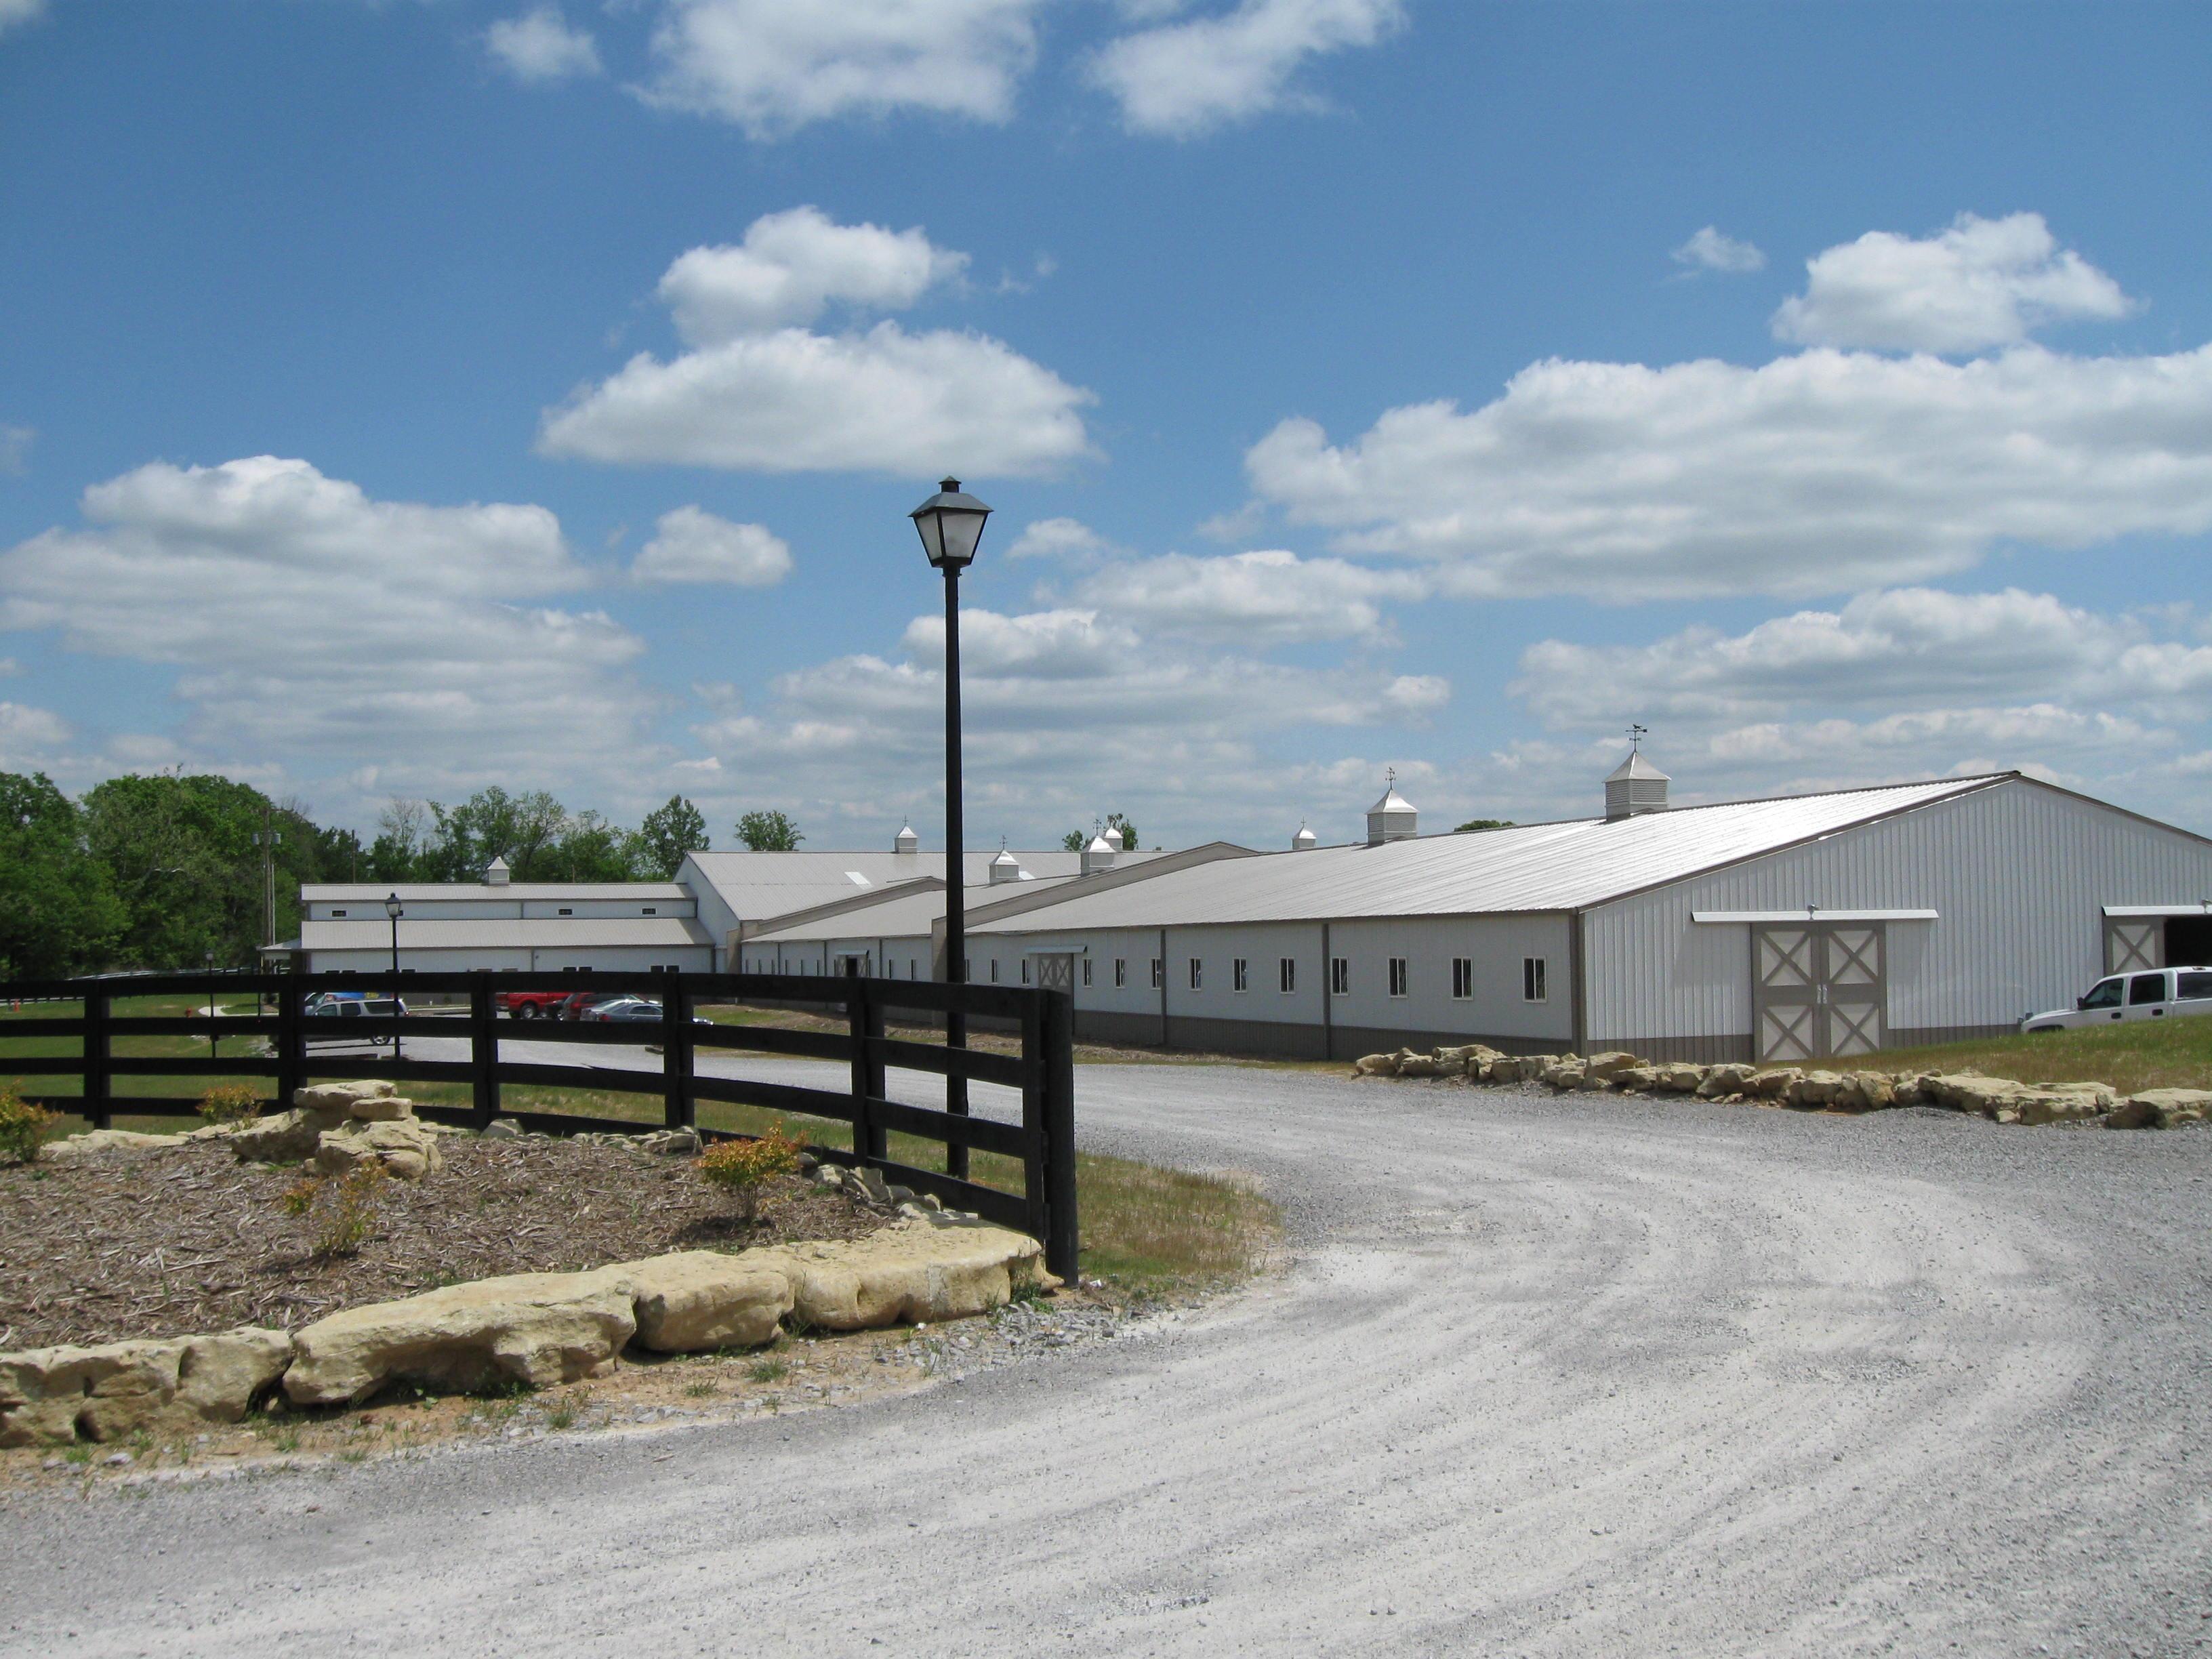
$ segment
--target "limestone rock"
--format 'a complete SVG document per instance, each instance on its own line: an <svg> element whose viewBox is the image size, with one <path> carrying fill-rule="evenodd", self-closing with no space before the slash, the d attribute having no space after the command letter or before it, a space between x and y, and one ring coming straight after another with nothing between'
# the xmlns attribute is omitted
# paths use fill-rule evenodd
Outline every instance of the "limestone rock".
<svg viewBox="0 0 2212 1659"><path fill-rule="evenodd" d="M1705 1077L1694 1091L1699 1097L1710 1099L1723 1096L1744 1093L1758 1070L1754 1065L1735 1062L1727 1062L1707 1068Z"/></svg>
<svg viewBox="0 0 2212 1659"><path fill-rule="evenodd" d="M315 1162L319 1172L342 1176L367 1162L380 1162L390 1176L413 1182L443 1167L443 1159L434 1135L412 1119L354 1123L344 1128L325 1132L319 1139Z"/></svg>
<svg viewBox="0 0 2212 1659"><path fill-rule="evenodd" d="M1414 1054L1399 1061L1396 1075L1401 1078L1414 1079L1437 1078L1464 1074L1464 1062L1456 1064L1444 1060L1439 1055Z"/></svg>
<svg viewBox="0 0 2212 1659"><path fill-rule="evenodd" d="M2107 1127L2117 1128L2173 1128L2212 1119L2212 1091L2172 1088L2142 1091L2117 1103L2106 1120Z"/></svg>
<svg viewBox="0 0 2212 1659"><path fill-rule="evenodd" d="M2118 1091L2107 1085L2093 1081L2041 1085L2024 1085L2018 1104L2019 1121L2028 1126L2091 1120L2104 1116L2118 1102Z"/></svg>
<svg viewBox="0 0 2212 1659"><path fill-rule="evenodd" d="M394 1096L386 1096L356 1100L349 1109L349 1117L354 1121L395 1121L413 1119L416 1105L412 1100Z"/></svg>
<svg viewBox="0 0 2212 1659"><path fill-rule="evenodd" d="M363 1400L387 1383L401 1380L461 1392L507 1382L538 1388L607 1374L637 1328L632 1300L622 1271L603 1268L587 1273L518 1274L454 1285L404 1299L349 1309L305 1327L295 1334L296 1356L283 1378L285 1395L295 1405L325 1405Z"/></svg>
<svg viewBox="0 0 2212 1659"><path fill-rule="evenodd" d="M228 1142L240 1160L271 1163L292 1163L315 1157L321 1135L349 1121L344 1115L323 1110L310 1111L297 1108L262 1118L237 1130Z"/></svg>
<svg viewBox="0 0 2212 1659"><path fill-rule="evenodd" d="M1831 1103L1836 1109L1854 1112L1887 1109L1895 1103L1895 1085L1887 1074L1870 1070L1846 1074L1835 1092Z"/></svg>
<svg viewBox="0 0 2212 1659"><path fill-rule="evenodd" d="M941 1227L928 1220L907 1220L859 1240L802 1243L746 1250L734 1261L780 1269L790 1282L795 1315L817 1328L837 1330L879 1328L904 1321L936 1321L972 1316L1004 1304L1019 1285L1057 1285L1059 1281L1042 1268L1041 1246L1022 1234L993 1225Z"/></svg>
<svg viewBox="0 0 2212 1659"><path fill-rule="evenodd" d="M495 1119L483 1129L480 1135L486 1139L517 1139L522 1138L523 1132L515 1123L505 1119Z"/></svg>
<svg viewBox="0 0 2212 1659"><path fill-rule="evenodd" d="M1662 1073L1659 1068L1650 1066L1634 1066L1613 1073L1607 1080L1612 1086L1625 1092L1642 1092L1654 1090L1661 1085Z"/></svg>
<svg viewBox="0 0 2212 1659"><path fill-rule="evenodd" d="M94 1130L46 1143L41 1154L46 1162L65 1165L94 1160L107 1154L137 1154L173 1149L180 1144L180 1137L112 1129Z"/></svg>
<svg viewBox="0 0 2212 1659"><path fill-rule="evenodd" d="M1692 1062L1677 1061L1668 1063L1658 1068L1657 1087L1668 1092L1692 1095L1699 1090L1705 1079L1708 1068Z"/></svg>
<svg viewBox="0 0 2212 1659"><path fill-rule="evenodd" d="M664 1156L696 1156L702 1149L702 1142L696 1129L686 1127L649 1133L639 1138L636 1144L639 1150Z"/></svg>
<svg viewBox="0 0 2212 1659"><path fill-rule="evenodd" d="M1787 1104L1802 1109L1822 1109L1834 1105L1844 1087L1844 1079L1836 1073L1822 1069L1817 1069L1805 1073L1790 1086L1784 1097Z"/></svg>
<svg viewBox="0 0 2212 1659"><path fill-rule="evenodd" d="M757 1346L775 1337L781 1319L795 1304L789 1274L775 1267L747 1262L743 1258L711 1251L692 1251L622 1264L606 1270L623 1277L634 1300L637 1342L657 1352L688 1352Z"/></svg>
<svg viewBox="0 0 2212 1659"><path fill-rule="evenodd" d="M1619 1073L1640 1066L1642 1063L1635 1055L1620 1051L1607 1051L1590 1055L1583 1064L1586 1075L1607 1082Z"/></svg>
<svg viewBox="0 0 2212 1659"><path fill-rule="evenodd" d="M1375 1054L1362 1057L1354 1063L1354 1076L1376 1076L1389 1077L1397 1075L1399 1063L1395 1055L1386 1054Z"/></svg>
<svg viewBox="0 0 2212 1659"><path fill-rule="evenodd" d="M1578 1057L1562 1056L1552 1060L1540 1072L1541 1080L1555 1089L1565 1091L1579 1088L1587 1075L1583 1063Z"/></svg>
<svg viewBox="0 0 2212 1659"><path fill-rule="evenodd" d="M349 1116L356 1103L396 1097L396 1085L386 1079L362 1079L349 1082L327 1083L303 1086L295 1091L291 1103L296 1109Z"/></svg>
<svg viewBox="0 0 2212 1659"><path fill-rule="evenodd" d="M179 1363L176 1399L197 1419L234 1424L242 1419L257 1399L277 1382L292 1359L295 1344L289 1331L241 1326L226 1333L184 1339Z"/></svg>
<svg viewBox="0 0 2212 1659"><path fill-rule="evenodd" d="M1761 1099L1783 1099L1805 1074L1797 1067L1781 1067L1756 1073L1744 1084L1742 1092L1750 1097Z"/></svg>

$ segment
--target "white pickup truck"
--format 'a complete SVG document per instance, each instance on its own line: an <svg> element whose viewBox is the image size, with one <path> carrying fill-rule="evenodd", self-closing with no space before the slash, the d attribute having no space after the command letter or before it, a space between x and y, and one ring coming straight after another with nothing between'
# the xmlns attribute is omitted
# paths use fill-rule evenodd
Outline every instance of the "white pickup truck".
<svg viewBox="0 0 2212 1659"><path fill-rule="evenodd" d="M2022 1031L2033 1032L2084 1028L2110 1023L2212 1014L2212 967L2178 967L2113 975L2100 981L2069 1009L2028 1015L2021 1022Z"/></svg>

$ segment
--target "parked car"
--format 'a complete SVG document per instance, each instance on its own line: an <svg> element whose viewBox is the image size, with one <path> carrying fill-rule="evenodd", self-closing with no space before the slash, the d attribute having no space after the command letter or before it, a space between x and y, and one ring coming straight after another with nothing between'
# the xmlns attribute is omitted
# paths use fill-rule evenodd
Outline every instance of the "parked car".
<svg viewBox="0 0 2212 1659"><path fill-rule="evenodd" d="M580 1019L590 1022L629 1023L659 1023L665 1016L661 1003L635 996L623 996L598 1001L580 1012Z"/></svg>
<svg viewBox="0 0 2212 1659"><path fill-rule="evenodd" d="M582 1017L586 1010L600 1003L632 999L632 994L604 990L574 992L565 996L559 1005L558 1018L574 1021Z"/></svg>
<svg viewBox="0 0 2212 1659"><path fill-rule="evenodd" d="M305 1034L306 1042L365 1042L379 1046L393 1041L388 1023L396 1016L404 1017L409 1012L404 1000L345 993L328 994L303 1011L311 1023Z"/></svg>
<svg viewBox="0 0 2212 1659"><path fill-rule="evenodd" d="M561 1006L573 994L567 990L533 990L530 991L502 991L495 994L495 1007L515 1019L557 1018Z"/></svg>
<svg viewBox="0 0 2212 1659"><path fill-rule="evenodd" d="M2038 1032L2175 1017L2212 1014L2212 967L2176 967L2112 975L2100 981L2070 1008L2029 1015L2021 1022L2023 1031Z"/></svg>

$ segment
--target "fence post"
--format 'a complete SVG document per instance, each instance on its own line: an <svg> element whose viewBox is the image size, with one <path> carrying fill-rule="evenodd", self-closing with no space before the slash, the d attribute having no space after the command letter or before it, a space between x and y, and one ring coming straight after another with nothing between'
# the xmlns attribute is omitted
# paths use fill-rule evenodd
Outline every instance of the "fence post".
<svg viewBox="0 0 2212 1659"><path fill-rule="evenodd" d="M873 1040L883 1036L883 1010L866 978L844 980L848 1018L854 1118L853 1150L863 1164L876 1165L887 1158L887 1133L875 1119L870 1102L880 1097L884 1085L884 1070Z"/></svg>
<svg viewBox="0 0 2212 1659"><path fill-rule="evenodd" d="M82 1112L94 1129L108 1129L111 1119L109 1003L106 988L95 981L86 981L83 988L82 1088Z"/></svg>
<svg viewBox="0 0 2212 1659"><path fill-rule="evenodd" d="M688 998L681 975L671 973L663 994L664 1122L669 1130L695 1127L696 1109L691 1089L693 1057Z"/></svg>
<svg viewBox="0 0 2212 1659"><path fill-rule="evenodd" d="M289 1108L304 1082L304 1045L301 1023L301 994L289 975L281 980L277 989L276 1073L277 1108L280 1111Z"/></svg>
<svg viewBox="0 0 2212 1659"><path fill-rule="evenodd" d="M1050 1147L1047 1121L1048 1090L1045 1063L1045 993L1023 993L1024 1006L1020 1018L1024 1192L1026 1211L1025 1231L1042 1243L1049 1234L1048 1178Z"/></svg>
<svg viewBox="0 0 2212 1659"><path fill-rule="evenodd" d="M1044 1245L1047 1269L1072 1286L1079 1280L1080 1238L1079 1224L1073 1071L1073 994L1045 992L1041 1066L1043 1084L1047 1223L1040 1241Z"/></svg>
<svg viewBox="0 0 2212 1659"><path fill-rule="evenodd" d="M473 1127L480 1133L496 1119L501 1105L498 1073L499 1039L491 976L487 973L472 977L470 986L471 1057L473 1070L472 1083Z"/></svg>

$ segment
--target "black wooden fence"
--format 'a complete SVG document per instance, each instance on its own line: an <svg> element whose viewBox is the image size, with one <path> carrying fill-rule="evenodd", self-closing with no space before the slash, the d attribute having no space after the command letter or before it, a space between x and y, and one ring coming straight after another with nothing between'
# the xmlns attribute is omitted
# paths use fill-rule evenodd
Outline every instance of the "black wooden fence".
<svg viewBox="0 0 2212 1659"><path fill-rule="evenodd" d="M422 1116L481 1129L501 1118L552 1133L640 1130L639 1121L503 1109L503 1084L658 1095L666 1127L695 1127L697 1102L727 1102L850 1124L853 1148L810 1147L823 1161L876 1168L885 1178L1040 1239L1051 1272L1073 1281L1078 1250L1070 997L1042 989L794 975L599 972L566 974L550 982L562 989L636 993L662 1004L656 1024L500 1020L495 1000L500 990L526 988L514 975L364 972L341 975L197 974L0 983L0 1002L82 1001L79 1016L28 1015L0 1022L0 1036L79 1039L80 1054L0 1059L0 1075L23 1080L26 1097L107 1127L112 1115L191 1116L199 1098L118 1092L117 1080L134 1077L270 1077L275 1088L264 1110L283 1109L300 1085L319 1078L368 1077L468 1084L471 1106L420 1105ZM892 1068L1018 1089L1023 1117L1019 1125L892 1101L885 1085ZM841 1062L850 1067L848 1086L836 1089L700 1074L697 1055L732 1050ZM887 1013L942 1015L953 1010L1018 1027L1019 1053L997 1054L887 1036ZM317 991L365 993L389 1000L396 989L404 998L463 997L466 1012L325 1018L305 1013L302 1004ZM693 1021L701 1004L801 1003L842 1010L843 1031ZM660 1069L507 1060L501 1042L662 1047ZM227 1039L268 1038L273 1054L138 1055L117 1053L118 1039L165 1035ZM257 1013L152 1017L115 1012L119 998L198 1000L256 996ZM1020 1194L969 1180L970 1149L1017 1159L1023 1175ZM947 1150L942 1172L890 1160L887 1139L893 1131L939 1143ZM404 1053L410 1039L466 1037L468 1059L424 1059ZM76 1077L81 1094L46 1093L33 1079Z"/></svg>

